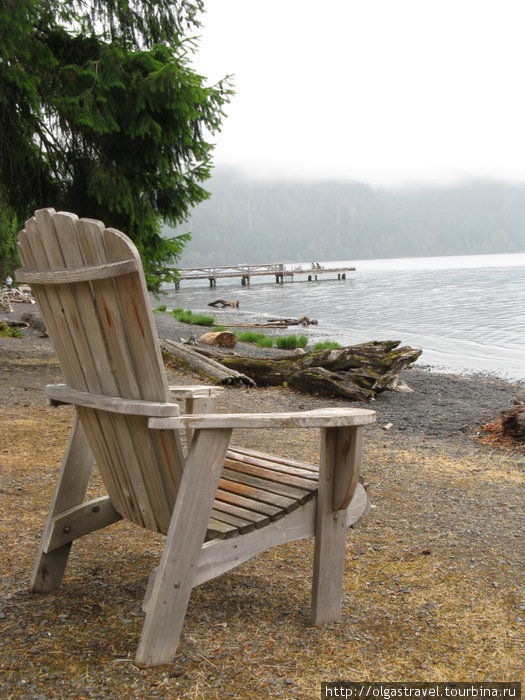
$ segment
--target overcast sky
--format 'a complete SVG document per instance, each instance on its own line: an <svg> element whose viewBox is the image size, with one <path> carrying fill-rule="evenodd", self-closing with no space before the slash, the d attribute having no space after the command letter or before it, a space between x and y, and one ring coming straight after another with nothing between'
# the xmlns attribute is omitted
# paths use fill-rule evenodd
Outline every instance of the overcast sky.
<svg viewBox="0 0 525 700"><path fill-rule="evenodd" d="M232 72L236 91L221 133L216 136L215 164L235 166L255 175L351 179L376 185L394 185L418 182L445 183L471 177L491 177L525 182L525 0L316 0L207 0L199 52L193 65L212 82Z"/></svg>

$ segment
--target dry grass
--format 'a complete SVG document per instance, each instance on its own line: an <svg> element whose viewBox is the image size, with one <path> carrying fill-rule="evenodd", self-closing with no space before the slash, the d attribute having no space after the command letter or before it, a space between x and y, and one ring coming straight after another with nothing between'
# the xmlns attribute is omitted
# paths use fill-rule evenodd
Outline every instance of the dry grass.
<svg viewBox="0 0 525 700"><path fill-rule="evenodd" d="M163 539L121 522L74 545L64 585L58 594L34 596L26 592L32 561L69 431L71 409L47 409L30 387L19 380L8 401L0 407L3 430L0 442L3 515L0 531L4 596L0 696L4 698L132 698L141 697L192 698L319 697L322 680L418 681L518 680L522 678L523 606L519 562L522 555L521 522L522 457L519 453L480 446L403 441L377 430L369 430L364 473L371 483L374 506L363 527L348 536L344 611L341 621L318 629L308 623L312 541L297 542L268 551L228 574L193 591L175 664L158 669L140 670L132 664L143 618L140 606L150 571L160 557ZM231 392L226 393L225 408L289 408L294 395L283 391ZM310 460L318 445L308 432L293 438L284 432L271 440L276 448ZM255 436L246 431L238 436L257 447L267 447L268 432ZM93 493L101 489L95 479Z"/></svg>

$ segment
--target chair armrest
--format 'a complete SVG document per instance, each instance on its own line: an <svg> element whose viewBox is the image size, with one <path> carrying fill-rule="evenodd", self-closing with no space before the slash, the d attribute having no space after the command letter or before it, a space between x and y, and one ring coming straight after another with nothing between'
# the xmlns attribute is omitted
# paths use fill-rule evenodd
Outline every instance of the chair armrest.
<svg viewBox="0 0 525 700"><path fill-rule="evenodd" d="M221 414L195 414L165 418L150 418L147 425L153 429L212 429L223 428L227 429L240 428L285 428L334 427L357 426L375 423L375 411L356 408L326 408L309 411L286 413Z"/></svg>
<svg viewBox="0 0 525 700"><path fill-rule="evenodd" d="M103 395L75 390L63 384L47 385L45 391L49 405L71 404L120 414L165 417L173 417L179 415L179 407L177 403L160 402L136 399L128 399Z"/></svg>

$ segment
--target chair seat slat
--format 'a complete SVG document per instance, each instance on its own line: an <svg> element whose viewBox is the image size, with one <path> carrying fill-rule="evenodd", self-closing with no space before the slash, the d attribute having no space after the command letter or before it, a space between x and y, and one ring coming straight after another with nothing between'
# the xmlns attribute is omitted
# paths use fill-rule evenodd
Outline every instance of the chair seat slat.
<svg viewBox="0 0 525 700"><path fill-rule="evenodd" d="M319 467L314 465L286 457L281 457L277 455L271 455L245 447L231 446L227 454L235 453L235 459L250 457L257 459L263 459L279 465L285 465L288 471L292 466L312 473L313 478L318 479ZM257 462L251 462L255 464Z"/></svg>
<svg viewBox="0 0 525 700"><path fill-rule="evenodd" d="M295 500L301 503L308 499L311 493L314 489L307 490L298 488L284 483L271 481L263 477L254 476L247 472L225 468L222 473L224 478L248 486L261 490L270 494L272 498L275 496L281 496Z"/></svg>
<svg viewBox="0 0 525 700"><path fill-rule="evenodd" d="M253 524L255 528L259 528L263 527L271 522L270 517L262 513L257 512L238 505L221 500L217 497L214 502L214 510L233 515Z"/></svg>
<svg viewBox="0 0 525 700"><path fill-rule="evenodd" d="M237 455L234 456L227 452L227 457L225 461L225 465L232 469L273 481L279 482L285 484L296 486L302 489L310 490L317 487L318 477L318 473L312 472L307 472L308 476L306 477L301 474L297 475L297 469L293 467L288 468L286 464L280 465L278 470L275 464L261 459L255 461L239 459Z"/></svg>

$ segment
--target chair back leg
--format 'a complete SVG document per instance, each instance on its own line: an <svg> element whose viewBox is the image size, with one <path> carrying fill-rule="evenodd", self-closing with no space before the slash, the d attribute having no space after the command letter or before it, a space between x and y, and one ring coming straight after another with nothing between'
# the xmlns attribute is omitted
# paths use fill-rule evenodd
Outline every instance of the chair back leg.
<svg viewBox="0 0 525 700"><path fill-rule="evenodd" d="M47 518L33 570L29 589L36 592L51 592L60 586L67 563L71 542L48 553L45 552L45 544L49 539L53 530L55 517L67 510L83 502L93 465L93 456L84 431L76 415L73 425L50 509Z"/></svg>

